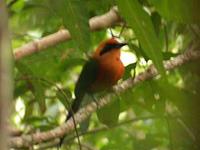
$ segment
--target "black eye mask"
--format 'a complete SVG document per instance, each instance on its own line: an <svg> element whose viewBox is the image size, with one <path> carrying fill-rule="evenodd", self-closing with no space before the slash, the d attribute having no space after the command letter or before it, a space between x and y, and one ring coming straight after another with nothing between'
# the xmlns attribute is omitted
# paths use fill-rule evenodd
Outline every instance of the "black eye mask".
<svg viewBox="0 0 200 150"><path fill-rule="evenodd" d="M100 55L102 55L114 49L119 49L124 46L128 44L124 43L107 43L103 49L101 50Z"/></svg>

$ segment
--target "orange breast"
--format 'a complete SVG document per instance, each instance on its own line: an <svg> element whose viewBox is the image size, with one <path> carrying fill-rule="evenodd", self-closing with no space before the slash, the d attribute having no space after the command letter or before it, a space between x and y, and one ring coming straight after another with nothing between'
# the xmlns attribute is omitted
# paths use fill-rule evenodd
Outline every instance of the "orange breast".
<svg viewBox="0 0 200 150"><path fill-rule="evenodd" d="M113 51L113 52L106 54L98 59L99 65L99 70L98 74L97 79L93 85L92 84L92 89L95 89L95 91L103 90L109 88L115 84L116 84L119 79L123 76L124 71L124 67L120 59L120 52Z"/></svg>

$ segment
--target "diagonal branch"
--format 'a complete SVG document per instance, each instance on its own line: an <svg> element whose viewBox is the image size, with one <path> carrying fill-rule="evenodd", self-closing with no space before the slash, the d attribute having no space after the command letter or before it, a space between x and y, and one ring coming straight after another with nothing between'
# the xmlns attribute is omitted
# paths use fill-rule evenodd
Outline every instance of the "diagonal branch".
<svg viewBox="0 0 200 150"><path fill-rule="evenodd" d="M21 47L14 49L14 54L15 60L18 60L24 57L32 54L45 49L46 48L57 44L61 42L66 41L71 39L71 36L68 30L66 29L62 29L57 32L42 38L42 39L34 41L31 42L26 44ZM100 16L96 16L90 19L89 22L90 27L91 31L94 31L110 27L117 23L121 21L121 19L118 13L117 7L113 7L111 10L106 13Z"/></svg>
<svg viewBox="0 0 200 150"><path fill-rule="evenodd" d="M35 133L31 135L24 135L20 137L17 137L11 138L10 143L11 147L19 148L23 147L27 147L34 144L40 143L57 138L62 137L63 135L68 133L74 130L74 124L72 119L70 119L70 120L56 128L46 132L41 132ZM159 74L153 65L151 65L147 70L141 73L134 78L130 78L123 82L121 84L114 87L115 92L120 93L122 93L127 90L134 87L134 86L143 81L151 79L157 75ZM167 70L171 70L182 65L191 61L193 61L200 58L200 51L194 51L190 49L183 54L182 54L170 60L164 62L165 69ZM74 117L76 121L77 124L82 122L84 120L91 114L96 111L97 107L95 102L93 102L78 111L78 113L76 113ZM112 101L111 97L115 94L109 94L99 100L98 103L98 108L100 108L106 105Z"/></svg>

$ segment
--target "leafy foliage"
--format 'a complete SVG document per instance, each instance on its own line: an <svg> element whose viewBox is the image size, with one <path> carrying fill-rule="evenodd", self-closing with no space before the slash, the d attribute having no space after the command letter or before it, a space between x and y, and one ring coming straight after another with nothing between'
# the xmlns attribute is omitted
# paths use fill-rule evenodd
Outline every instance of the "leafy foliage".
<svg viewBox="0 0 200 150"><path fill-rule="evenodd" d="M161 74L169 81L165 82L159 77L143 82L119 95L115 96L113 103L97 111L97 115L93 114L86 122L80 125L79 132L86 132L81 139L81 144L101 150L130 150L134 149L139 150L165 150L169 149L184 150L195 150L199 149L200 135L199 101L200 97L200 78L199 61L192 62L172 71L165 73L163 66L162 61L170 59L184 52L191 43L196 44L199 39L199 22L200 20L198 10L200 6L198 0L123 0L92 1L70 0L62 0L58 1L52 0L7 0L12 36L12 43L13 49L21 46L30 41L37 40L57 31L62 28L68 28L73 40L57 44L42 51L21 59L15 62L14 79L15 77L14 99L12 103L12 111L11 119L12 125L23 130L24 133L30 133L36 131L44 131L52 129L64 122L67 109L72 101L74 96L74 87L82 67L87 60L87 56L92 54L91 53L101 41L111 36L106 28L100 31L90 32L88 22L89 18L106 13L112 6L118 5L119 13L126 22L126 26L120 38L124 40L128 43L128 48L123 49L122 53L130 53L136 57L136 60L131 60L127 66L122 81L129 78L133 78L153 63ZM78 147L75 138L67 138L65 148L77 149ZM118 35L122 27L117 24L112 29L114 34ZM50 149L56 149L53 145ZM128 58L121 59L127 61Z"/></svg>
<svg viewBox="0 0 200 150"><path fill-rule="evenodd" d="M119 0L118 3L119 10L120 10L122 14L125 18L128 24L130 24L134 31L136 35L136 36L141 44L144 51L147 56L152 60L159 71L162 75L165 75L164 68L162 64L162 57L161 50L161 46L159 42L153 27L150 17L142 8L142 7L137 0L129 1L130 0L121 1ZM131 14L133 15L128 15Z"/></svg>
<svg viewBox="0 0 200 150"><path fill-rule="evenodd" d="M184 23L199 23L200 19L199 15L196 14L198 14L198 10L200 5L200 2L197 0L187 0L183 1L179 0L162 0L164 1L149 0L149 2L151 2L163 17L165 17L170 20L173 20L178 21ZM174 13L169 13L170 11Z"/></svg>

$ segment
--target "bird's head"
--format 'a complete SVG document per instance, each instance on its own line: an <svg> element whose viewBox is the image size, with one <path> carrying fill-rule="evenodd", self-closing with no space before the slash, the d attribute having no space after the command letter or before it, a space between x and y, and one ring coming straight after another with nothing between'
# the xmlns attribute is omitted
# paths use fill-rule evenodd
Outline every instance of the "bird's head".
<svg viewBox="0 0 200 150"><path fill-rule="evenodd" d="M116 40L116 38L111 38L107 40L106 40L101 43L100 44L97 48L93 56L94 57L96 57L97 58L110 53L112 52L113 53L119 53L120 55L120 48L121 48L126 45L128 44L126 43L121 43Z"/></svg>

